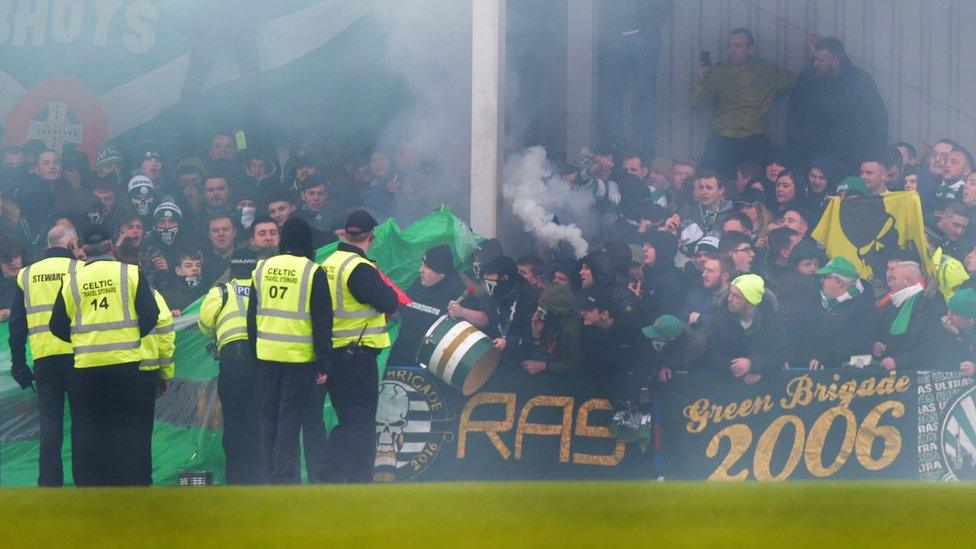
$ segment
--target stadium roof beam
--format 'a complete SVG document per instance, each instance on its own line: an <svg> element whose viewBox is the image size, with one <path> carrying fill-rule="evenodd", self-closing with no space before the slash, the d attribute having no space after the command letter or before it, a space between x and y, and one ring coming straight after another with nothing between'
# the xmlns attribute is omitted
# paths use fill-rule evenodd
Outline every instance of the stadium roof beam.
<svg viewBox="0 0 976 549"><path fill-rule="evenodd" d="M497 236L499 191L504 125L505 18L506 0L475 0L473 4L472 51L471 189L471 225L476 232L486 237Z"/></svg>

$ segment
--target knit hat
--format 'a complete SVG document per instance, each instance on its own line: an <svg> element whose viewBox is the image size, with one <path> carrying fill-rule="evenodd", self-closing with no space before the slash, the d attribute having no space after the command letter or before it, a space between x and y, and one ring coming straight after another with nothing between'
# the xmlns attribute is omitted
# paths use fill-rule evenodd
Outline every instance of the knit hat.
<svg viewBox="0 0 976 549"><path fill-rule="evenodd" d="M476 261L480 261L482 264L486 264L492 261L497 257L503 255L503 250L501 242L495 238L483 240L475 249L474 256Z"/></svg>
<svg viewBox="0 0 976 549"><path fill-rule="evenodd" d="M308 152L319 164L327 168L331 168L341 166L345 161L347 157L347 152L345 147L340 142L333 140L327 140L310 147Z"/></svg>
<svg viewBox="0 0 976 549"><path fill-rule="evenodd" d="M655 339L660 338L673 339L679 336L684 331L684 325L679 319L672 315L662 315L649 326L642 328L643 335L648 339Z"/></svg>
<svg viewBox="0 0 976 549"><path fill-rule="evenodd" d="M572 291L566 284L555 284L547 287L542 293L539 298L539 306L546 311L553 314L562 315L570 314L574 309L574 299Z"/></svg>
<svg viewBox="0 0 976 549"><path fill-rule="evenodd" d="M853 195L866 196L870 194L868 190L866 182L860 177L855 176L851 176L844 179L838 187L837 192L845 192L849 196Z"/></svg>
<svg viewBox="0 0 976 549"><path fill-rule="evenodd" d="M163 197L161 202L154 211L154 217L157 221L162 218L169 218L174 219L178 222L182 221L182 210L171 195L167 195Z"/></svg>
<svg viewBox="0 0 976 549"><path fill-rule="evenodd" d="M654 230L649 230L643 236L645 245L653 247L657 255L656 264L662 265L664 261L669 261L673 263L678 250L678 244L677 237L670 232Z"/></svg>
<svg viewBox="0 0 976 549"><path fill-rule="evenodd" d="M968 287L956 292L948 302L948 307L950 311L960 316L968 319L972 319L976 318L976 290L970 287Z"/></svg>
<svg viewBox="0 0 976 549"><path fill-rule="evenodd" d="M492 261L482 267L481 273L482 275L491 274L496 274L500 276L507 276L513 280L519 275L516 262L510 257L502 255L497 257Z"/></svg>
<svg viewBox="0 0 976 549"><path fill-rule="evenodd" d="M121 164L124 160L121 152L113 145L106 143L100 149L96 156L96 169L100 170L113 164Z"/></svg>
<svg viewBox="0 0 976 549"><path fill-rule="evenodd" d="M759 203L764 203L765 199L764 193L760 190L749 187L747 187L739 196L736 200L736 204L740 206L751 205L749 206Z"/></svg>
<svg viewBox="0 0 976 549"><path fill-rule="evenodd" d="M737 277L732 281L731 285L739 290L747 302L755 307L760 304L764 296L765 288L764 280L760 276L753 274L745 274Z"/></svg>
<svg viewBox="0 0 976 549"><path fill-rule="evenodd" d="M200 172L201 174L206 175L207 171L203 162L200 158L196 157L185 157L179 161L177 166L177 170L184 168L192 168Z"/></svg>
<svg viewBox="0 0 976 549"><path fill-rule="evenodd" d="M816 274L821 276L836 275L850 279L855 279L859 278L859 274L856 268L850 261L843 257L838 256L832 259L823 267L817 270Z"/></svg>
<svg viewBox="0 0 976 549"><path fill-rule="evenodd" d="M314 253L311 230L308 224L303 218L296 216L291 216L280 226L280 241L279 250L289 249L302 252L304 256L310 259L314 257Z"/></svg>
<svg viewBox="0 0 976 549"><path fill-rule="evenodd" d="M162 161L162 157L157 148L153 147L149 147L144 150L140 156L140 161L145 160L143 159L154 157Z"/></svg>
<svg viewBox="0 0 976 549"><path fill-rule="evenodd" d="M427 250L422 259L424 265L436 272L442 274L446 274L454 272L453 255L448 245L438 245Z"/></svg>
<svg viewBox="0 0 976 549"><path fill-rule="evenodd" d="M86 245L95 245L103 243L103 242L112 240L111 234L101 225L93 225L84 231L80 244L83 246Z"/></svg>
<svg viewBox="0 0 976 549"><path fill-rule="evenodd" d="M356 210L349 215L344 226L346 233L353 235L359 235L367 233L371 231L377 226L377 222L374 217L364 210Z"/></svg>
<svg viewBox="0 0 976 549"><path fill-rule="evenodd" d="M155 185L148 177L141 175L137 175L130 179L127 189L130 196L140 194L144 195L148 194L155 189Z"/></svg>

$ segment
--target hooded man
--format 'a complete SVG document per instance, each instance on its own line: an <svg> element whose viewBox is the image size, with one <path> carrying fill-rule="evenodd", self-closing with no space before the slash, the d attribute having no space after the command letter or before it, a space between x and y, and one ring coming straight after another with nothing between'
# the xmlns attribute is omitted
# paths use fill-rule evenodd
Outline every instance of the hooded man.
<svg viewBox="0 0 976 549"><path fill-rule="evenodd" d="M530 358L522 362L522 368L530 376L546 371L558 373L580 369L580 335L581 323L575 311L573 294L568 285L562 284L553 284L542 291L537 308L531 319L532 348L530 352Z"/></svg>
<svg viewBox="0 0 976 549"><path fill-rule="evenodd" d="M419 270L419 277L406 291L413 301L402 308L399 334L390 354L389 363L394 365L415 364L417 352L428 329L440 316L446 314L449 302L463 296L467 288L461 280L454 266L454 258L450 248L446 245L440 245L428 249L423 256Z"/></svg>
<svg viewBox="0 0 976 549"><path fill-rule="evenodd" d="M668 232L653 230L644 234L643 265L644 274L641 286L641 310L640 317L645 325L665 314L678 314L687 294L682 274L675 265L678 244L676 236Z"/></svg>

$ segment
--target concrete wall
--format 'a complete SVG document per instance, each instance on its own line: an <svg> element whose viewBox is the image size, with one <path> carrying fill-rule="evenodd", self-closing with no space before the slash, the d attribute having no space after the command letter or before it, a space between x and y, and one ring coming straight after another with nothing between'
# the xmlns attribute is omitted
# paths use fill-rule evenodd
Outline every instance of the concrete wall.
<svg viewBox="0 0 976 549"><path fill-rule="evenodd" d="M675 0L673 18L665 27L660 62L658 152L669 155L700 154L708 132L709 114L690 110L689 98L695 84L695 71L701 50L711 50L713 62L723 58L728 31L739 26L751 29L757 38L760 56L790 70L801 70L806 58L805 32L814 32L822 36L834 35L841 39L855 64L873 75L889 112L889 141L906 140L917 145L948 135L968 147L976 147L976 35L971 25L976 21L976 0ZM783 141L782 119L786 100L780 98L773 115L773 141Z"/></svg>

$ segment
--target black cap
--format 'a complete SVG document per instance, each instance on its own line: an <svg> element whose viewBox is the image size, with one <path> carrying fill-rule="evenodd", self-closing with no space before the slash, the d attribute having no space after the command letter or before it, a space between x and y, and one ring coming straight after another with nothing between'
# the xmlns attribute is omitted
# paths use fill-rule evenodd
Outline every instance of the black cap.
<svg viewBox="0 0 976 549"><path fill-rule="evenodd" d="M764 202L765 197L762 191L750 187L745 189L741 195L737 198L736 203L739 205L751 205Z"/></svg>
<svg viewBox="0 0 976 549"><path fill-rule="evenodd" d="M256 265L257 259L256 253L249 248L242 248L233 253L230 260L230 268L233 275L237 278L245 278L250 276Z"/></svg>
<svg viewBox="0 0 976 549"><path fill-rule="evenodd" d="M346 233L353 235L359 235L367 233L371 231L376 227L378 223L369 213L364 210L356 210L349 215L344 226Z"/></svg>
<svg viewBox="0 0 976 549"><path fill-rule="evenodd" d="M440 274L446 274L454 271L453 255L448 245L440 245L429 249L424 255L422 261L428 268Z"/></svg>
<svg viewBox="0 0 976 549"><path fill-rule="evenodd" d="M606 291L596 290L592 290L580 294L576 299L576 307L578 311L598 310L603 311L610 311L612 314L616 309L616 301L610 293Z"/></svg>
<svg viewBox="0 0 976 549"><path fill-rule="evenodd" d="M83 246L86 245L95 245L100 244L106 241L112 241L112 236L108 231L100 225L93 225L84 231L80 244Z"/></svg>

